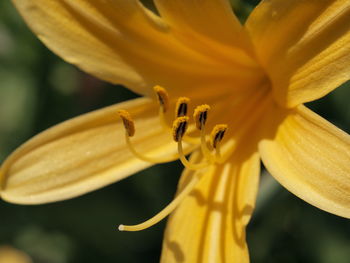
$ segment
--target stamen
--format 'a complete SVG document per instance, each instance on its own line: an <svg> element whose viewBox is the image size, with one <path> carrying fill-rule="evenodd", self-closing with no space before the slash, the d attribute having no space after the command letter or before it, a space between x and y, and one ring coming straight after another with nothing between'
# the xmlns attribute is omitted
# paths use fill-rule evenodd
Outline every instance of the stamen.
<svg viewBox="0 0 350 263"><path fill-rule="evenodd" d="M178 117L187 116L188 106L190 99L186 97L180 97L177 101L176 107L175 110L175 116Z"/></svg>
<svg viewBox="0 0 350 263"><path fill-rule="evenodd" d="M170 102L169 98L168 93L165 88L161 87L157 85L157 86L154 87L154 90L157 96L159 104L159 116L160 122L164 130L169 130L172 128L171 127L168 123L165 117L165 113L166 113L169 107ZM187 104L189 103L189 99L185 98L181 98L178 100L178 104L181 103L179 111L184 112L183 109L186 108L186 112L185 112L187 115L187 108L188 108ZM185 142L193 144L197 144L200 140L198 138L190 137L191 136L186 136L183 138ZM182 103L186 103L186 105L184 104Z"/></svg>
<svg viewBox="0 0 350 263"><path fill-rule="evenodd" d="M171 129L171 127L168 123L165 117L165 113L168 111L170 102L168 93L165 88L162 87L158 85L157 85L153 88L156 94L160 108L159 106L159 119L161 124L165 131ZM189 103L189 99L183 97L178 100L176 108L176 115L179 111L181 114L186 113L187 115L187 111L188 107L187 104ZM199 142L199 138L189 137L191 136L186 136L183 138L187 143L196 144Z"/></svg>
<svg viewBox="0 0 350 263"><path fill-rule="evenodd" d="M205 125L207 120L208 114L209 109L210 111L210 106L206 104L198 106L197 106L194 112L193 118L194 118L196 125L196 127L200 130L201 138L201 148L203 156L211 163L215 163L215 158L211 153L207 146L205 131Z"/></svg>
<svg viewBox="0 0 350 263"><path fill-rule="evenodd" d="M188 109L188 105L190 101L191 100L186 97L180 97L178 100L175 108L176 110L175 115L176 113L176 117L180 117L187 116ZM188 143L195 144L199 143L199 139L197 138L186 135L183 138L184 141Z"/></svg>
<svg viewBox="0 0 350 263"><path fill-rule="evenodd" d="M123 122L123 124L128 135L130 137L134 136L135 132L135 128L134 121L132 119L130 113L125 110L118 110L118 113Z"/></svg>
<svg viewBox="0 0 350 263"><path fill-rule="evenodd" d="M173 123L173 138L175 142L177 142L181 141L181 140L184 135L186 131L188 126L189 118L186 116L181 116L183 117L178 117Z"/></svg>
<svg viewBox="0 0 350 263"><path fill-rule="evenodd" d="M211 144L214 149L215 149L216 153L216 157L215 159L217 163L222 163L224 162L224 158L221 155L221 142L227 130L228 126L225 124L219 124L221 125L216 125L213 129L211 133Z"/></svg>
<svg viewBox="0 0 350 263"><path fill-rule="evenodd" d="M214 127L211 133L211 139L210 141L213 148L216 149L217 155L221 156L220 155L220 143L222 140L228 127L226 124L219 124Z"/></svg>
<svg viewBox="0 0 350 263"><path fill-rule="evenodd" d="M169 96L167 91L162 87L157 85L153 88L157 96L159 104L161 108L163 113L167 112L167 111L169 107Z"/></svg>
<svg viewBox="0 0 350 263"><path fill-rule="evenodd" d="M119 231L138 231L143 230L152 226L156 224L166 217L167 216L183 201L185 197L187 197L197 184L200 178L199 179L198 175L194 175L192 179L185 187L175 198L172 202L171 202L161 211L153 217L144 222L140 224L134 225L119 225L118 228Z"/></svg>
<svg viewBox="0 0 350 263"><path fill-rule="evenodd" d="M206 104L198 106L197 106L194 111L193 117L195 121L197 129L202 130L204 127L206 123L207 119L208 111L210 110L210 106Z"/></svg>
<svg viewBox="0 0 350 263"><path fill-rule="evenodd" d="M180 160L185 167L192 170L197 170L202 169L206 167L208 167L209 164L207 162L203 163L193 164L188 161L185 156L183 149L182 143L182 139L187 129L188 125L189 118L186 116L182 116L184 117L178 117L173 123L173 137L174 141L178 143L178 151Z"/></svg>
<svg viewBox="0 0 350 263"><path fill-rule="evenodd" d="M156 164L161 163L165 163L170 162L179 157L177 156L179 155L175 155L164 158L154 158L146 156L136 151L130 140L130 137L134 136L135 132L135 126L131 116L126 110L119 110L118 113L123 122L125 129L125 139L127 146L132 153L139 159L148 162Z"/></svg>
<svg viewBox="0 0 350 263"><path fill-rule="evenodd" d="M169 127L165 118L165 114L167 111L169 107L169 97L167 92L164 88L157 85L157 86L154 87L154 90L158 99L159 106L159 116L160 122L165 130L170 128Z"/></svg>

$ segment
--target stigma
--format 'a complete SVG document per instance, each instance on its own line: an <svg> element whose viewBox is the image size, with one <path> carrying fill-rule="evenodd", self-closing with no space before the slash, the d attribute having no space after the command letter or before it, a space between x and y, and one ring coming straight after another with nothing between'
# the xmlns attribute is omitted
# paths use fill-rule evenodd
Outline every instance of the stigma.
<svg viewBox="0 0 350 263"><path fill-rule="evenodd" d="M193 112L193 127L198 130L200 135L196 137L190 136L186 134L191 124L189 113L189 109L190 99L186 97L181 97L177 99L174 111L174 120L169 124L164 115L168 113L170 106L170 101L168 93L163 87L155 86L154 90L159 106L159 120L165 132L171 134L173 140L177 145L177 153L176 157L181 161L185 168L195 171L193 177L169 205L153 217L140 224L134 225L119 225L118 229L121 231L139 231L150 227L157 223L171 213L194 188L202 177L206 174L207 169L216 164L224 162L220 150L220 146L223 140L228 127L226 124L219 124L215 125L210 134L209 140L207 140L206 131L206 126L209 115L210 107L208 104L198 105ZM119 110L118 114L122 121L125 131L125 137L126 145L137 159L154 164L169 162L173 160L175 156L152 157L137 151L130 138L137 135L137 129L131 115L125 110ZM194 144L195 148L201 151L203 157L201 162L193 163L187 159L183 148L183 142Z"/></svg>

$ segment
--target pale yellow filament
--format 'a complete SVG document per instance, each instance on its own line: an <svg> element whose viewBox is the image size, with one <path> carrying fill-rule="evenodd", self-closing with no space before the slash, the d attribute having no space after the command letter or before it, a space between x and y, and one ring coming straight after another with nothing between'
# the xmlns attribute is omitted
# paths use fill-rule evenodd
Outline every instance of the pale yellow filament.
<svg viewBox="0 0 350 263"><path fill-rule="evenodd" d="M170 127L167 122L165 118L165 116L163 106L160 106L159 109L159 116L160 122L164 130L169 130L170 128Z"/></svg>
<svg viewBox="0 0 350 263"><path fill-rule="evenodd" d="M125 138L127 146L132 153L138 158L146 162L155 163L153 164L165 163L173 161L180 157L176 154L175 153L173 156L166 158L154 158L146 156L136 151L136 150L131 142L127 132L125 134Z"/></svg>
<svg viewBox="0 0 350 263"><path fill-rule="evenodd" d="M225 159L222 157L221 152L221 142L218 142L215 150L215 161L216 163L221 164L225 162Z"/></svg>
<svg viewBox="0 0 350 263"><path fill-rule="evenodd" d="M178 142L178 151L180 160L183 165L187 168L191 170L199 170L207 167L211 164L207 162L197 163L195 164L188 161L185 156L183 150L182 142L180 139Z"/></svg>
<svg viewBox="0 0 350 263"><path fill-rule="evenodd" d="M205 131L205 127L202 127L201 131L200 129L201 137L201 149L203 156L209 161L207 162L214 163L216 161L214 156L212 154L210 150L208 149L206 139Z"/></svg>
<svg viewBox="0 0 350 263"><path fill-rule="evenodd" d="M175 209L194 188L197 184L199 180L199 179L198 175L194 175L192 179L178 195L177 195L173 201L168 204L165 208L153 217L142 223L135 225L119 225L118 228L121 231L140 231L148 228L156 224L166 217L167 216Z"/></svg>

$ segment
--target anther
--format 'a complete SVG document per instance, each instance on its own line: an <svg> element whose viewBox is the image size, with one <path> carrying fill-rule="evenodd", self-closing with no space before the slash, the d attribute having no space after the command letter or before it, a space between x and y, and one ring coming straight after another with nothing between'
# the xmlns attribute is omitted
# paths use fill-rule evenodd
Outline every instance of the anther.
<svg viewBox="0 0 350 263"><path fill-rule="evenodd" d="M178 158L178 154L165 157L159 158L161 157L150 157L138 152L134 147L131 141L130 137L134 136L135 132L135 126L131 116L126 110L119 110L118 113L123 122L125 129L125 141L127 146L133 155L139 159L148 162L156 164L161 163L166 163L172 161L177 158Z"/></svg>
<svg viewBox="0 0 350 263"><path fill-rule="evenodd" d="M199 163L195 164L190 163L186 158L183 149L182 142L183 136L184 136L188 126L189 118L190 117L184 116L180 117L178 117L173 123L173 138L176 143L177 141L178 147L178 151L180 160L185 167L192 170L197 170L202 169L208 167L208 162Z"/></svg>
<svg viewBox="0 0 350 263"><path fill-rule="evenodd" d="M162 126L165 131L167 131L172 128L167 121L165 115L169 108L170 102L168 93L166 89L158 85L157 85L153 88L158 100L159 106L159 119ZM184 97L182 97L178 99L176 109L175 107L176 113L175 111L176 117L186 116L187 115L189 99ZM192 138L188 136L186 136L182 139L187 142L193 144L199 143L197 138ZM182 116L177 116L178 114Z"/></svg>
<svg viewBox="0 0 350 263"><path fill-rule="evenodd" d="M195 121L197 129L202 130L204 127L207 120L208 111L210 110L210 106L206 104L198 106L197 106L194 111L193 117Z"/></svg>
<svg viewBox="0 0 350 263"><path fill-rule="evenodd" d="M190 99L186 97L180 97L177 101L176 107L175 110L175 116L178 117L187 116L188 109L188 105L190 101Z"/></svg>
<svg viewBox="0 0 350 263"><path fill-rule="evenodd" d="M175 142L177 142L181 141L181 140L184 135L186 131L188 126L189 118L186 116L181 116L183 117L178 117L173 123L173 138Z"/></svg>
<svg viewBox="0 0 350 263"><path fill-rule="evenodd" d="M124 110L119 110L118 113L123 122L123 124L128 135L130 137L134 136L135 132L135 128L134 121L133 121L131 116L128 111Z"/></svg>
<svg viewBox="0 0 350 263"><path fill-rule="evenodd" d="M218 145L222 140L228 127L226 124L219 124L221 125L216 125L213 129L210 136L211 140L210 141L213 148L216 149Z"/></svg>
<svg viewBox="0 0 350 263"><path fill-rule="evenodd" d="M204 105L197 106L194 111L193 117L195 121L197 129L201 130L200 131L201 148L203 156L206 158L209 163L213 163L215 162L215 158L211 153L207 146L205 130L205 126L208 116L208 111L210 110L210 106L206 104L202 104Z"/></svg>
<svg viewBox="0 0 350 263"><path fill-rule="evenodd" d="M159 104L162 109L163 113L164 113L168 110L169 106L169 96L166 90L162 87L158 85L153 88L157 96Z"/></svg>

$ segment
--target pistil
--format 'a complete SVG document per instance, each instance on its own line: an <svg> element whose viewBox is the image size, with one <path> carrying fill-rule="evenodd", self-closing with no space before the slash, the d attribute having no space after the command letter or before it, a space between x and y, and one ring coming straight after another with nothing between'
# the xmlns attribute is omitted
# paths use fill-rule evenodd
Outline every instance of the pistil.
<svg viewBox="0 0 350 263"><path fill-rule="evenodd" d="M196 186L200 178L199 175L195 174L188 184L185 187L173 200L173 201L169 203L166 207L153 217L142 223L135 225L119 225L118 228L121 231L140 231L148 228L158 223L172 212Z"/></svg>

